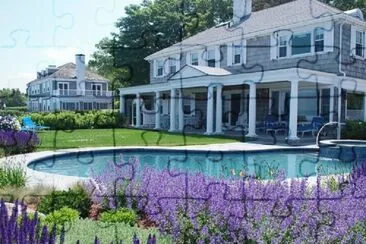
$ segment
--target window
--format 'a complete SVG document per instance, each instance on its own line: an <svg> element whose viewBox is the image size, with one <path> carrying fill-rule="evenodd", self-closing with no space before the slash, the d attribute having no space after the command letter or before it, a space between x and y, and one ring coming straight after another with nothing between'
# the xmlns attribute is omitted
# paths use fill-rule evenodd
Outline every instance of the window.
<svg viewBox="0 0 366 244"><path fill-rule="evenodd" d="M93 96L101 96L102 86L101 84L93 84L92 86Z"/></svg>
<svg viewBox="0 0 366 244"><path fill-rule="evenodd" d="M69 90L68 89L68 83L58 83L58 88L60 96L61 95L68 95Z"/></svg>
<svg viewBox="0 0 366 244"><path fill-rule="evenodd" d="M241 62L241 51L242 49L240 45L234 45L233 58L233 64L240 64Z"/></svg>
<svg viewBox="0 0 366 244"><path fill-rule="evenodd" d="M176 60L174 58L170 58L169 61L169 73L172 74L176 72L177 70Z"/></svg>
<svg viewBox="0 0 366 244"><path fill-rule="evenodd" d="M323 52L324 50L324 30L322 29L317 28L316 30L315 28L315 52Z"/></svg>
<svg viewBox="0 0 366 244"><path fill-rule="evenodd" d="M157 76L163 76L163 68L164 64L163 60L158 60L157 63Z"/></svg>
<svg viewBox="0 0 366 244"><path fill-rule="evenodd" d="M359 31L356 31L356 41L355 52L357 56L363 57L364 55L364 33Z"/></svg>
<svg viewBox="0 0 366 244"><path fill-rule="evenodd" d="M286 57L287 55L287 37L285 36L280 36L279 41L279 57Z"/></svg>
<svg viewBox="0 0 366 244"><path fill-rule="evenodd" d="M207 54L207 58L208 66L211 67L215 67L215 50L208 50Z"/></svg>
<svg viewBox="0 0 366 244"><path fill-rule="evenodd" d="M191 56L191 65L198 65L198 53L192 53Z"/></svg>
<svg viewBox="0 0 366 244"><path fill-rule="evenodd" d="M294 34L292 38L292 55L297 55L309 53L311 52L311 33L307 33L303 34Z"/></svg>

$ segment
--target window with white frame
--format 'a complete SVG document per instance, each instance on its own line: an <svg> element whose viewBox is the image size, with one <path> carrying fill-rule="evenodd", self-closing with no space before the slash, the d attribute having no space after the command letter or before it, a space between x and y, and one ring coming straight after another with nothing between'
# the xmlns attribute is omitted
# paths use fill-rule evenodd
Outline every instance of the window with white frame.
<svg viewBox="0 0 366 244"><path fill-rule="evenodd" d="M311 45L312 47L311 40L311 33L303 33L301 34L295 34L292 36L292 40L291 51L292 55L299 55L309 53L311 53Z"/></svg>
<svg viewBox="0 0 366 244"><path fill-rule="evenodd" d="M196 65L197 66L199 64L198 59L198 53L191 53L191 65Z"/></svg>
<svg viewBox="0 0 366 244"><path fill-rule="evenodd" d="M157 68L156 66L157 71L157 73L156 71L157 76L163 76L164 64L163 60L158 60L157 63Z"/></svg>
<svg viewBox="0 0 366 244"><path fill-rule="evenodd" d="M209 67L215 67L215 50L213 49L209 50L207 52L207 63Z"/></svg>
<svg viewBox="0 0 366 244"><path fill-rule="evenodd" d="M172 74L176 72L177 70L177 61L173 58L169 58L169 73Z"/></svg>
<svg viewBox="0 0 366 244"><path fill-rule="evenodd" d="M101 96L102 92L102 85L100 84L92 84L93 97L94 96Z"/></svg>
<svg viewBox="0 0 366 244"><path fill-rule="evenodd" d="M58 85L59 94L62 95L68 95L69 93L69 84L64 82L59 82Z"/></svg>
<svg viewBox="0 0 366 244"><path fill-rule="evenodd" d="M324 30L319 28L317 28L315 29L315 33L314 37L315 36L314 40L315 52L323 52L324 50Z"/></svg>
<svg viewBox="0 0 366 244"><path fill-rule="evenodd" d="M280 36L279 39L279 46L278 55L280 58L285 57L287 57L287 36Z"/></svg>
<svg viewBox="0 0 366 244"><path fill-rule="evenodd" d="M241 45L234 45L233 48L233 64L241 64L241 57L242 49Z"/></svg>
<svg viewBox="0 0 366 244"><path fill-rule="evenodd" d="M356 41L355 52L356 56L358 56L363 57L364 55L364 44L365 36L364 32L358 31L356 31Z"/></svg>

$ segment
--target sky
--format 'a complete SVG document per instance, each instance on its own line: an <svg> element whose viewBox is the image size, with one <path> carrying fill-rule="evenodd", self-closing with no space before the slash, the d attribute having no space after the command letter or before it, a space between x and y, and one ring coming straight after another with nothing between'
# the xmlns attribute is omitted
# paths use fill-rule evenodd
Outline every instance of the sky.
<svg viewBox="0 0 366 244"><path fill-rule="evenodd" d="M95 45L104 37L109 37L111 32L119 32L114 24L120 17L124 16L124 7L130 4L139 4L142 0L0 0L0 72L1 76L0 83L0 89L5 88L18 88L25 93L27 83L36 78L36 72L44 69L49 65L55 65L59 66L68 62L75 62L75 54L80 53L85 54L86 62L88 62L92 53L96 50Z"/></svg>

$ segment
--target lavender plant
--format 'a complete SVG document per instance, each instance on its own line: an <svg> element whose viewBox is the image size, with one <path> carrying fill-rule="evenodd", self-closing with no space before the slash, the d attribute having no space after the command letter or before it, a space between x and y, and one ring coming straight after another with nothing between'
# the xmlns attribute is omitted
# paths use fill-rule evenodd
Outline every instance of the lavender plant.
<svg viewBox="0 0 366 244"><path fill-rule="evenodd" d="M19 243L22 244L32 243L47 244L51 244L56 243L56 234L53 228L50 233L46 226L41 226L38 216L36 212L32 218L29 218L26 212L26 208L24 204L20 203L21 208L21 212L19 214L19 205L17 201L10 216L9 215L7 208L4 202L2 200L0 203L0 243L5 244ZM22 216L20 222L18 216ZM60 244L64 242L61 239Z"/></svg>
<svg viewBox="0 0 366 244"><path fill-rule="evenodd" d="M321 243L343 242L351 238L364 238L353 231L355 226L366 221L366 170L356 170L349 179L341 178L340 182L348 182L335 191L323 186L319 177L314 185L305 179L301 180L284 181L284 177L281 173L276 180L264 182L251 177L234 180L208 178L201 174L187 174L166 170L162 171L146 168L142 171L137 171L138 163L135 159L136 166L131 163L112 164L114 171L108 170L92 179L87 186L95 203L102 203L107 197L109 203L116 203L118 197L117 193L122 186L128 203L134 197L138 202L139 209L148 215L158 226L163 233L172 234L176 243L184 243L188 241L207 243L209 241L245 243L250 241L267 242ZM120 183L122 178L125 184L115 184Z"/></svg>
<svg viewBox="0 0 366 244"><path fill-rule="evenodd" d="M1 131L0 129L0 148L3 148L6 154L10 154L25 153L34 151L39 144L40 144L40 140L38 136L34 133L33 132L19 131Z"/></svg>

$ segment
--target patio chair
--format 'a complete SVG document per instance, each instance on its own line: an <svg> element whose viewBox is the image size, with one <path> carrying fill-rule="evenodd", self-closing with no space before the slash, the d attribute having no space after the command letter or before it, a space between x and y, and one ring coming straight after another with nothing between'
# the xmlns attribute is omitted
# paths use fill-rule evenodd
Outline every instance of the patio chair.
<svg viewBox="0 0 366 244"><path fill-rule="evenodd" d="M29 117L27 116L22 119L22 122L23 126L21 128L22 131L40 131L51 128L47 126L38 125Z"/></svg>
<svg viewBox="0 0 366 244"><path fill-rule="evenodd" d="M304 137L304 134L308 132L309 132L314 136L320 129L325 123L325 119L323 117L319 116L317 117L313 117L311 122L301 123L299 123L297 127L297 131L298 133L302 133L302 137Z"/></svg>
<svg viewBox="0 0 366 244"><path fill-rule="evenodd" d="M273 115L267 115L264 122L265 132L267 134L272 131L276 134L281 131L285 133L286 131L286 123L282 122L279 122L277 117Z"/></svg>

